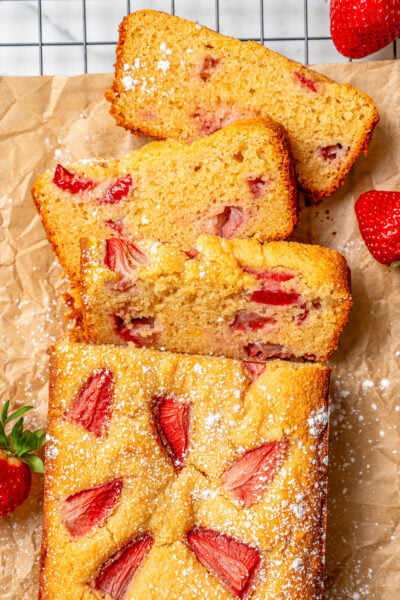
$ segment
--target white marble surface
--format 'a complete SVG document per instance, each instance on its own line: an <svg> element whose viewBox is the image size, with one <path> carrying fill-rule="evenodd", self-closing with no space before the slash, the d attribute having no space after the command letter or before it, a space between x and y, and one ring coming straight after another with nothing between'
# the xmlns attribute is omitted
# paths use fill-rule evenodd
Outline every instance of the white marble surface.
<svg viewBox="0 0 400 600"><path fill-rule="evenodd" d="M84 72L82 0L42 0L43 73L48 74L78 74ZM0 0L0 71L0 75L34 75L40 73L39 50L37 46L39 40L38 0ZM119 23L127 10L127 0L86 0L87 68L89 72L110 72L112 67ZM305 31L303 0L264 0L264 37L268 39L266 45L273 49L301 62L306 60L304 39ZM258 38L260 34L260 0L219 0L220 32L242 38ZM216 29L215 10L215 0L175 0L175 14L192 19L212 28ZM313 38L329 37L329 3L325 0L308 0L308 37ZM334 62L347 60L336 51L330 39L310 39L308 45L308 63ZM131 10L151 8L169 11L171 6L170 0L130 0ZM368 59L393 58L393 46L391 45ZM1 44L30 43L34 46L6 47ZM397 54L400 58L400 43L398 39L397 44ZM270 38L297 38L291 41ZM107 42L110 44L97 44L97 42Z"/></svg>

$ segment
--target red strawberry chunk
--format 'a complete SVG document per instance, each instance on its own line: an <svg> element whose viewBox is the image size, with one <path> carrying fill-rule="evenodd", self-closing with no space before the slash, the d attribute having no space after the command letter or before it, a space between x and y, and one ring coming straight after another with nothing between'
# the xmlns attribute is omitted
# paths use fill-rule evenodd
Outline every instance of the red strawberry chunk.
<svg viewBox="0 0 400 600"><path fill-rule="evenodd" d="M125 225L124 218L121 218L117 220L107 220L105 223L114 231L119 234L119 238L125 242L126 248L130 257L136 262L140 264L147 264L150 262L147 256L133 243ZM117 239L115 238L109 238L112 239Z"/></svg>
<svg viewBox="0 0 400 600"><path fill-rule="evenodd" d="M119 498L121 493L123 483L121 477L94 488L84 490L68 497L64 502L61 511L61 519L69 532L73 536L82 536L86 534L95 527L104 524Z"/></svg>
<svg viewBox="0 0 400 600"><path fill-rule="evenodd" d="M136 246L131 242L117 238L110 238L106 240L106 252L104 262L108 268L119 274L121 278L117 283L113 284L113 289L120 291L126 291L133 287L134 284L131 278L133 271L138 266L134 263L145 264L149 262L145 254Z"/></svg>
<svg viewBox="0 0 400 600"><path fill-rule="evenodd" d="M213 73L217 68L220 62L219 58L211 56L206 56L203 61L203 63L200 69L199 74L200 78L204 81L209 81Z"/></svg>
<svg viewBox="0 0 400 600"><path fill-rule="evenodd" d="M337 143L337 144L319 148L319 151L322 158L327 161L332 161L334 160L343 153L343 147L341 143Z"/></svg>
<svg viewBox="0 0 400 600"><path fill-rule="evenodd" d="M104 262L108 268L118 273L122 278L130 275L133 266L129 263L128 256L128 249L125 241L117 238L110 238L106 240L106 253Z"/></svg>
<svg viewBox="0 0 400 600"><path fill-rule="evenodd" d="M245 332L263 329L265 327L269 325L270 326L276 323L276 319L272 317L263 316L255 312L242 310L238 312L235 316L234 321L230 324L230 328L234 330Z"/></svg>
<svg viewBox="0 0 400 600"><path fill-rule="evenodd" d="M294 278L296 276L292 273L278 271L270 269L260 269L254 268L242 267L242 270L248 273L254 275L258 279L264 282L272 283L273 282L283 282L288 281Z"/></svg>
<svg viewBox="0 0 400 600"><path fill-rule="evenodd" d="M232 206L226 206L223 212L217 215L211 219L211 229L210 233L227 239L233 238L238 232L244 223L245 219L243 210L240 208Z"/></svg>
<svg viewBox="0 0 400 600"><path fill-rule="evenodd" d="M265 179L263 177L259 176L260 177L256 177L248 178L247 180L250 190L253 196L257 199L261 197L265 192L267 187L267 183Z"/></svg>
<svg viewBox="0 0 400 600"><path fill-rule="evenodd" d="M169 397L156 398L154 408L156 430L168 453L171 458L176 470L180 471L183 467L187 453L189 442L189 403L179 401Z"/></svg>
<svg viewBox="0 0 400 600"><path fill-rule="evenodd" d="M309 315L309 310L306 304L304 304L300 306L300 308L301 312L297 318L297 324L300 325L304 323L307 319Z"/></svg>
<svg viewBox="0 0 400 600"><path fill-rule="evenodd" d="M193 259L197 257L199 253L199 249L198 251L196 248L192 248L187 251L185 251L185 254L191 259Z"/></svg>
<svg viewBox="0 0 400 600"><path fill-rule="evenodd" d="M136 245L129 241L126 242L130 257L137 263L142 265L147 264L150 262L148 258Z"/></svg>
<svg viewBox="0 0 400 600"><path fill-rule="evenodd" d="M112 184L107 188L102 197L99 201L102 203L114 204L119 202L127 197L131 190L133 186L132 177L130 175L120 177Z"/></svg>
<svg viewBox="0 0 400 600"><path fill-rule="evenodd" d="M258 342L250 343L245 347L245 351L249 357L259 359L257 360L264 361L271 358L289 359L293 357L292 353L284 349L284 347L280 345L267 342L256 341Z"/></svg>
<svg viewBox="0 0 400 600"><path fill-rule="evenodd" d="M126 596L131 582L138 568L152 547L153 541L151 536L148 534L130 542L113 556L103 565L99 574L96 578L92 587L103 594L106 594L115 600L124 600Z"/></svg>
<svg viewBox="0 0 400 600"><path fill-rule="evenodd" d="M242 361L243 366L246 370L249 377L250 377L251 381L254 381L260 377L264 372L266 368L266 364L264 363L248 361Z"/></svg>
<svg viewBox="0 0 400 600"><path fill-rule="evenodd" d="M236 499L245 506L249 506L260 499L282 465L284 461L287 451L287 441L274 441L247 452L226 471L223 476L222 481L224 487L233 494Z"/></svg>
<svg viewBox="0 0 400 600"><path fill-rule="evenodd" d="M261 269L243 268L244 271L253 275L262 282L262 288L253 292L249 295L249 299L257 303L281 306L295 304L301 296L293 290L283 289L281 287L281 283L292 279L296 276L291 273L284 272L267 269Z"/></svg>
<svg viewBox="0 0 400 600"><path fill-rule="evenodd" d="M123 319L117 315L114 315L115 325L115 329L118 335L126 342L133 342L138 347L149 347L155 343L158 335L155 331L150 333L150 331L154 326L154 317L145 317L133 318L126 324Z"/></svg>
<svg viewBox="0 0 400 600"><path fill-rule="evenodd" d="M211 135L213 133L232 123L240 117L237 111L233 111L230 107L218 107L215 112L207 111L203 109L200 109L191 116L197 123L200 133L205 136Z"/></svg>
<svg viewBox="0 0 400 600"><path fill-rule="evenodd" d="M56 167L54 176L53 181L58 187L73 194L77 194L77 193L92 189L98 184L91 179L83 175L77 174L65 169L62 165L58 164Z"/></svg>
<svg viewBox="0 0 400 600"><path fill-rule="evenodd" d="M201 564L224 583L236 597L243 599L253 586L255 582L256 575L261 563L261 556L258 550L231 537L210 529L196 528L187 533L187 540L189 547L194 553Z"/></svg>
<svg viewBox="0 0 400 600"><path fill-rule="evenodd" d="M101 437L107 433L111 415L111 409L113 386L113 377L110 369L103 369L90 376L83 387L78 394L69 410L67 411L66 416L68 420L81 425L96 436Z"/></svg>
<svg viewBox="0 0 400 600"><path fill-rule="evenodd" d="M250 300L257 303L279 306L282 306L294 304L297 302L300 296L298 293L291 291L285 291L277 289L267 289L263 288L252 293L249 297Z"/></svg>
<svg viewBox="0 0 400 600"><path fill-rule="evenodd" d="M306 77L303 73L299 72L294 72L294 74L297 78L301 85L307 88L313 92L317 93L317 91L316 82L310 78Z"/></svg>

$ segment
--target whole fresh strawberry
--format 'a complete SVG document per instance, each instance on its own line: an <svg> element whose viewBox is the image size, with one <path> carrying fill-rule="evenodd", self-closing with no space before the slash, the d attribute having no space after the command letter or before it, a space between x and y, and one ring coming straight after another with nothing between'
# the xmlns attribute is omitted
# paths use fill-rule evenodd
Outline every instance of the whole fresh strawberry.
<svg viewBox="0 0 400 600"><path fill-rule="evenodd" d="M385 265L400 266L400 192L373 191L369 191L362 194L358 199L355 205L356 214L359 224L360 232L369 250L376 260Z"/></svg>
<svg viewBox="0 0 400 600"><path fill-rule="evenodd" d="M379 50L395 40L400 34L400 0L331 0L330 9L331 31L332 39L338 51L349 58L363 58Z"/></svg>
<svg viewBox="0 0 400 600"><path fill-rule="evenodd" d="M0 418L0 519L6 516L14 511L16 507L24 502L28 496L31 486L31 471L43 473L44 467L42 460L32 452L41 448L45 442L45 431L40 429L36 431L23 430L23 414L34 407L28 406L20 409L8 416L9 401L3 405ZM18 419L7 436L6 432L7 424Z"/></svg>

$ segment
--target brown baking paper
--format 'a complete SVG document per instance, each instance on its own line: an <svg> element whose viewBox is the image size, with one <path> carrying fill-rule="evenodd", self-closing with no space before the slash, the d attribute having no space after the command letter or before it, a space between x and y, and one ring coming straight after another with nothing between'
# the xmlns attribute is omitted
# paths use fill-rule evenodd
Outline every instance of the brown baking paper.
<svg viewBox="0 0 400 600"><path fill-rule="evenodd" d="M400 379L398 373L400 358L400 273L380 265L372 259L360 237L353 208L359 194L371 188L400 190L400 61L327 65L318 67L320 71L340 81L346 81L369 93L376 101L381 118L367 157L360 157L344 185L336 194L316 207L304 207L294 239L322 244L343 253L352 267L354 308L332 363L333 368L326 566L326 600L394 600L400 597L400 530L399 465ZM0 247L0 295L1 311L0 332L2 365L0 384L1 400L10 399L15 407L28 403L36 407L25 419L32 426L45 426L47 405L47 349L63 332L61 292L67 289L30 198L30 189L35 179L46 169L78 159L120 156L147 141L132 136L114 124L103 96L111 75L87 75L70 78L58 77L5 78L0 80L0 195L2 224ZM37 598L42 509L42 476L34 475L31 496L13 515L0 521L0 600L31 600Z"/></svg>

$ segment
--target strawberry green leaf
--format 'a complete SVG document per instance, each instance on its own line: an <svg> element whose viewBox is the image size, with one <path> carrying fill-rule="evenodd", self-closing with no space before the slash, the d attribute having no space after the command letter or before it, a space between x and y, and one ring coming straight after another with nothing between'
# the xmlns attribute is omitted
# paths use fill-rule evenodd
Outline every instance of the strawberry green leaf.
<svg viewBox="0 0 400 600"><path fill-rule="evenodd" d="M8 441L5 433L3 424L0 421L0 448L7 449L8 449Z"/></svg>
<svg viewBox="0 0 400 600"><path fill-rule="evenodd" d="M400 259L398 260L397 260L391 263L390 266L391 267L393 268L400 267Z"/></svg>
<svg viewBox="0 0 400 600"><path fill-rule="evenodd" d="M9 437L10 444L12 449L18 456L19 452L20 438L22 433L23 427L23 418L21 417L16 423L12 429L11 434Z"/></svg>
<svg viewBox="0 0 400 600"><path fill-rule="evenodd" d="M6 424L14 420L33 408L32 406L27 406L19 409L6 418L4 424Z"/></svg>
<svg viewBox="0 0 400 600"><path fill-rule="evenodd" d="M9 405L9 401L6 401L4 405L3 406L1 413L1 418L0 416L1 423L5 425L6 423L7 416Z"/></svg>
<svg viewBox="0 0 400 600"><path fill-rule="evenodd" d="M44 466L43 462L40 457L36 455L27 453L20 456L20 459L24 462L30 467L33 472L40 473L44 473Z"/></svg>
<svg viewBox="0 0 400 600"><path fill-rule="evenodd" d="M34 432L27 430L21 434L18 443L18 454L19 456L28 452L34 451L40 449L45 443L45 438L46 434L44 430L38 430Z"/></svg>

